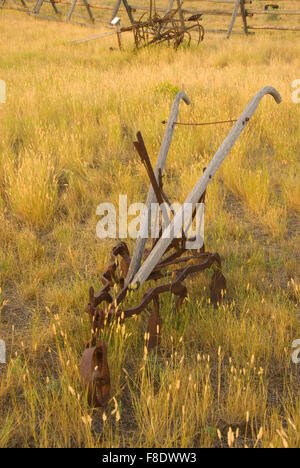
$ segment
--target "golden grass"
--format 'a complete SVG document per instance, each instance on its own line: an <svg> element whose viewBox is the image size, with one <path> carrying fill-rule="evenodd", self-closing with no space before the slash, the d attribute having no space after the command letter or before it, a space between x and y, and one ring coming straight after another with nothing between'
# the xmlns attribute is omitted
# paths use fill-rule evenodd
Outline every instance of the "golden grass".
<svg viewBox="0 0 300 468"><path fill-rule="evenodd" d="M299 309L299 153L300 141L299 106L291 102L291 82L298 78L300 45L292 34L258 35L254 37L233 37L229 42L219 38L207 38L200 47L182 48L176 52L166 47L133 52L131 36L126 40L124 52L108 49L117 45L115 37L74 46L69 41L90 34L79 27L37 21L20 13L0 11L0 79L7 81L7 103L0 106L0 248L0 336L8 345L9 365L0 367L0 446L45 447L81 446L92 447L132 446L159 447L229 446L298 447L300 430L299 368L291 362L293 340L300 338ZM228 281L227 301L216 311L208 302L208 275L189 281L189 298L180 314L174 316L172 298L163 298L163 337L159 353L144 354L145 314L122 325L114 324L104 332L104 339L108 344L112 383L112 399L104 412L90 409L78 375L80 356L90 333L88 319L84 313L89 285L100 287L100 275L109 259L108 253L114 241L102 241L96 238L96 206L103 201L117 202L119 193L127 193L130 201L144 201L148 182L131 144L137 131L141 130L153 162L156 157L164 130L161 121L167 117L177 88L183 88L191 99L192 107L181 105L180 116L181 121L208 121L238 117L253 94L264 85L274 85L282 94L283 102L279 107L267 97L208 190L206 217L206 245L209 250L221 252ZM170 198L182 201L226 135L230 126L176 129L167 165L165 187Z"/></svg>

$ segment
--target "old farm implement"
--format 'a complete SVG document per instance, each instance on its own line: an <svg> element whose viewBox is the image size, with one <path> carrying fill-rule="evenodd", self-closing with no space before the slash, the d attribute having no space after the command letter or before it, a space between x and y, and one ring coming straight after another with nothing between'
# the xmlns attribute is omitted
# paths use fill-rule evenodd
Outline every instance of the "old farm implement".
<svg viewBox="0 0 300 468"><path fill-rule="evenodd" d="M110 377L107 359L107 348L100 335L106 325L115 320L123 321L140 314L152 303L153 309L148 322L147 345L149 350L159 345L162 328L162 320L160 314L160 296L168 291L175 296L175 308L177 312L187 296L187 288L184 281L191 276L211 268L212 274L210 293L212 303L216 304L221 301L226 288L226 281L222 271L220 254L206 251L203 243L196 249L190 249L190 245L195 239L190 238L182 228L182 221L184 214L184 206L191 205L195 207L200 203L204 203L206 189L224 160L247 125L257 108L260 101L265 95L270 94L278 104L282 101L279 94L273 87L265 87L258 92L249 103L222 144L179 210L173 214L168 225L160 227L159 236L152 243L150 248L146 249L146 238L144 234L148 228L152 207L164 203L170 205L162 185L162 176L175 127L177 123L180 101L190 104L189 98L183 91L179 92L174 100L155 168L153 170L141 133L137 133L137 140L134 145L146 169L151 182L141 223L140 234L136 241L132 256L125 242L119 242L112 250L110 264L102 276L103 288L96 295L92 286L89 292L89 302L86 309L91 322L92 334L83 354L80 369L82 378L88 389L90 403L95 406L105 406L110 397ZM156 286L150 288L136 306L127 309L124 305L127 294L131 291L133 295L148 281L160 281ZM195 217L197 209L191 209L189 226ZM117 287L118 291L114 300L113 291Z"/></svg>
<svg viewBox="0 0 300 468"><path fill-rule="evenodd" d="M192 31L197 33L197 41L198 45L204 38L204 27L200 24L201 14L191 16L185 20L182 14L179 18L176 18L176 13L180 13L180 9L178 9L161 16L156 12L155 12L147 17L143 14L138 21L128 28L122 28L122 31L133 30L135 45L137 48L165 42L177 49L186 38L187 44L190 44Z"/></svg>
<svg viewBox="0 0 300 468"><path fill-rule="evenodd" d="M133 32L134 43L136 48L143 48L157 44L166 43L170 46L171 45L176 49L184 42L189 46L193 37L198 45L204 38L204 27L199 23L202 19L202 14L190 14L186 17L184 16L181 3L179 1L176 9L168 9L165 11L160 11L150 3L149 10L145 11L138 19L134 18L132 9L127 2L127 0L122 0L126 10L130 25L121 28L121 18L114 16L109 26L114 26L116 31L119 48L122 49L122 34L126 32ZM97 34L83 39L72 41L75 44L89 41L108 36L114 34L114 32ZM117 6L120 7L120 1Z"/></svg>

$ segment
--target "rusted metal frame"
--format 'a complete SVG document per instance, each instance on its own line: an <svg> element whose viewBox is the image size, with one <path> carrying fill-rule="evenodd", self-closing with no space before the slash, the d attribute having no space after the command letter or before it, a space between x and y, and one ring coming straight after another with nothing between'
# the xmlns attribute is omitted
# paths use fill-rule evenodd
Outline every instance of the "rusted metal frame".
<svg viewBox="0 0 300 468"><path fill-rule="evenodd" d="M180 1L178 0L178 8L175 10L168 13L163 17L159 17L157 13L149 17L147 21L141 21L145 15L144 13L139 21L135 22L133 26L124 29L127 30L133 29L135 43L138 48L142 41L144 48L152 44L159 43L166 41L169 43L172 41L174 42L174 47L178 47L183 40L185 35L188 35L190 42L191 38L189 31L197 29L199 30L199 38L198 43L203 39L204 33L204 28L200 25L198 20L201 18L201 15L195 15L188 20L191 21L195 20L196 18L197 24L187 27L185 25L185 21L183 15ZM179 19L175 18L177 11L179 14ZM149 36L153 36L150 41Z"/></svg>
<svg viewBox="0 0 300 468"><path fill-rule="evenodd" d="M152 301L158 300L160 294L167 292L172 292L175 296L179 296L180 302L176 301L176 310L178 310L179 305L186 296L187 292L186 287L181 283L188 275L203 271L211 266L215 260L211 258L209 262L208 262L197 265L192 265L183 269L177 270L172 273L172 277L178 275L175 281L154 287L148 291L141 302L136 307L123 310L117 307L111 306L106 310L101 309L97 309L94 311L95 315L91 319L93 333L90 345L96 344L100 332L104 327L114 319L123 321L124 319L129 318L142 313ZM170 271L167 276L171 276Z"/></svg>
<svg viewBox="0 0 300 468"><path fill-rule="evenodd" d="M109 266L107 270L102 276L102 281L105 287L108 282L111 287L115 283L122 283L122 278L123 280L127 273L127 265L130 261L129 252L126 242L120 242L112 249L111 256L112 262ZM121 265L122 277L119 279L117 279L115 273L119 264L118 256L121 256L122 260L121 261Z"/></svg>
<svg viewBox="0 0 300 468"><path fill-rule="evenodd" d="M115 284L119 284L123 287L123 283L130 261L129 252L126 244L122 242L118 244L113 250L111 255L112 259L112 263L108 267L101 277L102 282L104 285L102 289L95 295L93 286L90 289L90 298L87 310L90 316L93 314L93 310L103 302L110 304L113 302L112 296L110 294L111 287ZM167 275L160 274L160 270L166 267L177 263L176 259L182 255L186 250L184 247L179 249L177 246L177 250L157 265L153 272L149 277L149 280L159 279ZM115 274L117 268L119 264L118 255L122 256L121 267L124 260L125 265L122 270L122 276L119 280ZM125 298L128 287L122 289L117 297L116 302L119 305L121 301ZM198 258L200 256L195 253L194 258ZM174 248L174 243L170 248Z"/></svg>
<svg viewBox="0 0 300 468"><path fill-rule="evenodd" d="M203 41L205 34L205 30L203 26L199 24L199 22L197 23L197 27L199 31L199 34L198 43L199 45L201 41Z"/></svg>
<svg viewBox="0 0 300 468"><path fill-rule="evenodd" d="M149 290L146 294L141 302L135 307L129 309L123 310L119 309L115 310L111 309L107 311L107 315L108 319L112 318L119 319L124 319L129 318L135 315L139 315L154 298L163 293L170 291L176 295L182 282L189 276L192 274L198 273L207 269L211 267L215 263L217 263L217 267L221 268L221 262L219 254L215 253L216 254L210 254L207 259L203 262L199 264L194 265L190 265L181 269L177 270L172 273L177 275L176 279L172 282L162 285L157 286Z"/></svg>
<svg viewBox="0 0 300 468"><path fill-rule="evenodd" d="M157 265L153 271L158 271L167 266L169 266L175 262L176 262L179 257L184 253L185 249L183 248L177 250L164 259Z"/></svg>
<svg viewBox="0 0 300 468"><path fill-rule="evenodd" d="M113 248L111 255L112 262L103 274L101 278L104 286L98 294L94 295L94 289L90 288L90 301L87 310L91 317L93 314L93 309L105 301L106 303L111 304L113 300L110 294L110 289L114 283L124 285L124 278L126 277L131 259L130 259L127 245L122 241ZM203 248L201 254L197 253L184 259L177 260L186 250L186 242L195 240L195 238L183 239L180 246L180 239L173 239L173 240L166 252L175 247L175 252L174 252L157 264L153 272L149 277L149 280L157 280L167 275L161 275L160 270L163 268L194 259L200 258L204 250ZM119 264L118 259L118 255L122 256L121 265L122 275L120 279L117 278L115 273ZM127 288L123 288L120 294L117 298L117 304L119 304L125 297L127 293ZM200 198L199 202L205 202L205 192ZM195 208L192 215L193 220L197 212Z"/></svg>
<svg viewBox="0 0 300 468"><path fill-rule="evenodd" d="M152 271L154 272L159 271L162 269L167 267L176 265L180 263L188 262L192 260L198 260L202 258L207 258L212 254L208 252L204 253L200 252L190 256L181 258L182 257L173 260L169 262L161 263Z"/></svg>
<svg viewBox="0 0 300 468"><path fill-rule="evenodd" d="M178 263L180 263L184 260L177 261L179 257L189 250L186 247L186 242L194 242L196 239L195 235L194 237L190 238L181 239L181 243L173 242L166 251L166 254L169 250L174 249L175 251L171 253L171 254L164 258L157 264L152 273L159 271L167 266ZM198 251L193 254L190 254L186 259L187 261L193 258L197 258L206 253L202 251L198 252ZM179 239L175 239L172 241L178 241ZM151 253L152 249L151 249L148 255ZM150 274L149 279L152 279Z"/></svg>
<svg viewBox="0 0 300 468"><path fill-rule="evenodd" d="M159 36L155 37L150 41L146 44L144 44L144 47L146 47L155 43L159 43L167 40L172 41L170 40L175 39L179 36L174 32L172 37L171 35L172 33L173 32L168 30L164 32L161 32Z"/></svg>
<svg viewBox="0 0 300 468"><path fill-rule="evenodd" d="M109 266L102 276L102 281L105 285L97 295L94 294L94 289L90 287L90 299L86 311L89 314L93 329L102 329L104 325L105 319L104 312L96 308L103 302L107 303L109 307L113 304L113 300L110 294L110 289L114 283L123 285L123 279L126 275L126 272L129 266L130 258L126 244L121 242L114 248L111 256L113 261ZM192 260L207 259L213 254L207 253L196 253L188 257L177 259L186 251L185 248L181 248L162 261L154 270L149 277L148 280L157 280L171 276L175 273L179 273L183 271L183 269L162 273L161 270L179 263L187 262ZM124 287L119 293L114 303L117 307L124 300L127 294L128 288ZM117 254L122 256L121 266L122 272L122 280L120 281L114 274L119 263L118 261ZM124 262L126 266L122 266L122 262Z"/></svg>
<svg viewBox="0 0 300 468"><path fill-rule="evenodd" d="M192 42L191 41L191 37L189 32L197 29L199 33L198 44L203 40L204 34L204 29L198 22L197 24L183 28L179 28L173 24L173 28L165 30L165 31L160 33L160 34L155 36L152 40L145 43L143 47L146 47L154 44L158 44L167 41L169 42L174 41L174 47L176 48L182 43L184 39L184 35L188 35L189 38L188 43Z"/></svg>
<svg viewBox="0 0 300 468"><path fill-rule="evenodd" d="M159 18L161 19L155 18L156 19L151 18L150 20L145 21L141 21L141 19L130 26L122 29L122 31L128 31L133 30L135 36L137 46L138 44L141 40L147 41L145 31L147 31L147 36L148 36L151 30L154 26L155 25L161 25L166 24L169 22L169 18ZM145 15L143 13L142 17Z"/></svg>
<svg viewBox="0 0 300 468"><path fill-rule="evenodd" d="M133 26L135 23L135 21L132 14L132 9L130 5L128 4L127 0L122 0L123 4L125 8L130 21Z"/></svg>
<svg viewBox="0 0 300 468"><path fill-rule="evenodd" d="M205 262L198 264L185 267L168 274L172 274L172 281L166 284L151 288L137 307L121 310L117 307L110 307L106 311L98 309L94 312L98 314L97 321L94 321L95 317L91 318L92 328L93 330L91 339L87 345L82 357L80 368L81 379L88 389L88 398L89 404L99 407L106 406L110 396L110 374L107 359L107 348L103 341L99 340L99 334L104 327L114 319L122 322L126 319L141 314L148 306L152 302L154 307L148 319L146 342L149 351L158 346L159 346L161 338L162 322L159 305L159 295L168 292L175 294L175 311L178 312L184 301L187 296L187 289L183 282L188 276L205 270L212 267L216 263L214 270L211 287L211 297L214 302L220 301L226 288L226 281L221 272L221 262L219 254L211 254L207 253Z"/></svg>
<svg viewBox="0 0 300 468"><path fill-rule="evenodd" d="M163 256L161 262L159 262L153 271L157 271L156 270L160 265L164 265L166 262L170 262L181 256L183 253L187 251L186 244L186 242L193 242L197 239L194 237L190 238L186 238L185 235L182 239L178 238L174 239L166 251L165 254L171 250L174 249L175 251L167 257L163 258ZM153 249L153 247L152 247L148 255L146 256L150 255L150 254Z"/></svg>
<svg viewBox="0 0 300 468"><path fill-rule="evenodd" d="M116 26L116 31L117 39L119 50L122 50L122 36L121 31L120 20L116 23L115 28Z"/></svg>
<svg viewBox="0 0 300 468"><path fill-rule="evenodd" d="M156 280L164 278L177 276L177 278L175 282L164 285L154 288L157 293L160 294L169 290L169 286L174 284L175 289L177 284L185 279L188 275L199 272L211 267L212 264L216 262L218 268L221 268L221 263L219 255L208 253L199 253L180 259L174 260L165 264L158 265L156 270L149 276L148 280ZM127 319L127 310L121 310L119 316L117 310L121 302L125 299L128 288L123 288L114 302L110 298L106 285L105 293L103 289L101 293L97 295L97 301L93 293L93 288L90 289L90 302L88 305L87 312L89 315L93 330L101 330L104 326L105 322L113 316L117 318L124 313ZM176 265L181 262L187 262L192 260L204 260L199 264L197 264L183 267L176 270L161 273L161 270L167 267ZM148 304L147 300L144 299L148 297L147 293L142 302L137 306L140 314L145 309ZM108 311L107 313L102 309L97 308L102 302L106 302L108 305ZM129 313L128 317L132 316ZM189 266L193 267L191 270Z"/></svg>
<svg viewBox="0 0 300 468"><path fill-rule="evenodd" d="M55 13L58 14L59 14L59 12L56 6L56 4L54 0L50 0L50 2Z"/></svg>
<svg viewBox="0 0 300 468"><path fill-rule="evenodd" d="M94 289L92 286L89 291L89 302L86 311L92 318L94 309L100 304L104 301L109 304L113 302L113 299L110 293L110 289L114 283L120 284L123 288L124 279L126 276L130 261L129 253L127 245L123 242L119 242L113 249L111 253L112 263L108 267L101 277L102 282L104 285L102 289L95 295ZM119 266L118 255L122 256L121 265L122 275L120 279L116 277L115 273L118 266Z"/></svg>

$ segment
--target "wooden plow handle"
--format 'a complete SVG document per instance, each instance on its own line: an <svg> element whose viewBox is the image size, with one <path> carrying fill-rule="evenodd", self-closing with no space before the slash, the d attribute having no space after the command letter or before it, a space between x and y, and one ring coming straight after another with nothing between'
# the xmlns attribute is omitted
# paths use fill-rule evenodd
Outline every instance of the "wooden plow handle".
<svg viewBox="0 0 300 468"><path fill-rule="evenodd" d="M255 112L261 100L265 95L270 94L278 104L282 101L281 97L277 90L272 87L268 86L261 89L251 100L230 132L221 145L208 166L184 202L195 205L203 194L214 176ZM136 289L143 285L168 248L174 238L181 232L184 206L184 204L169 225L164 231L162 236L140 268L141 257L146 243L146 239L138 238L135 246L135 250L128 276L130 289ZM172 127L177 118L179 99L181 98L179 93L175 99L167 127L157 164L163 167L168 151L173 133ZM152 187L150 187L147 202L152 201L154 197L154 193ZM130 280L132 273L136 275Z"/></svg>
<svg viewBox="0 0 300 468"><path fill-rule="evenodd" d="M125 282L125 286L127 286L138 270L140 266L147 239L147 233L144 232L146 227L148 227L151 217L151 204L157 200L152 186L150 183L146 204L147 209L143 214L141 225L141 235L136 240L130 265L128 273ZM154 171L157 181L158 179L159 170L163 173L167 157L175 128L174 124L177 120L181 99L188 105L190 105L190 101L187 95L181 90L176 96L173 103L160 149L156 165Z"/></svg>

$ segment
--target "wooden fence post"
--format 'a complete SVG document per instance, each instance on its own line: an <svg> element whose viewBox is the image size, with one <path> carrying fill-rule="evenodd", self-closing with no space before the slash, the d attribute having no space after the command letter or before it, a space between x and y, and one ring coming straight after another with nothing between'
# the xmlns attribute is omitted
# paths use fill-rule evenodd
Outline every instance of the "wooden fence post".
<svg viewBox="0 0 300 468"><path fill-rule="evenodd" d="M72 0L72 4L68 13L67 19L68 23L70 21L76 5L77 1L78 0Z"/></svg>
<svg viewBox="0 0 300 468"><path fill-rule="evenodd" d="M122 0L127 13L129 18L132 25L134 25L135 22L133 17L130 5L128 4L127 0Z"/></svg>
<svg viewBox="0 0 300 468"><path fill-rule="evenodd" d="M248 35L249 31L248 32L247 17L247 13L245 7L245 0L240 0L240 6L242 17L244 29L245 34Z"/></svg>
<svg viewBox="0 0 300 468"><path fill-rule="evenodd" d="M33 14L35 15L39 15L42 5L43 7L44 1L45 0L37 0L37 2L33 10ZM50 0L51 5L56 14L60 13L59 12L57 8L54 0Z"/></svg>
<svg viewBox="0 0 300 468"><path fill-rule="evenodd" d="M87 0L83 0L83 1L88 12L88 14L90 18L90 19L93 23L95 22L95 18L94 17L91 9L89 4Z"/></svg>
<svg viewBox="0 0 300 468"><path fill-rule="evenodd" d="M110 22L117 16L121 3L121 0L116 0L116 1L112 14Z"/></svg>
<svg viewBox="0 0 300 468"><path fill-rule="evenodd" d="M52 7L54 10L57 15L59 12L57 8L54 0L50 0Z"/></svg>
<svg viewBox="0 0 300 468"><path fill-rule="evenodd" d="M165 13L167 14L172 10L173 6L174 0L169 0L168 6Z"/></svg>
<svg viewBox="0 0 300 468"><path fill-rule="evenodd" d="M185 29L184 14L183 16L182 5L181 0L177 0L177 5L179 12L179 16L181 24L182 29L184 30Z"/></svg>
<svg viewBox="0 0 300 468"><path fill-rule="evenodd" d="M121 24L120 18L116 17L113 17L115 18L111 21L111 25L113 25L116 29L117 38L118 44L120 50L122 49L121 34L121 27L120 22Z"/></svg>
<svg viewBox="0 0 300 468"><path fill-rule="evenodd" d="M243 22L243 26L245 34L248 35L247 14L245 7L245 0L236 0L232 16L228 30L226 36L227 39L231 36L233 29L239 10L241 11L241 14Z"/></svg>

